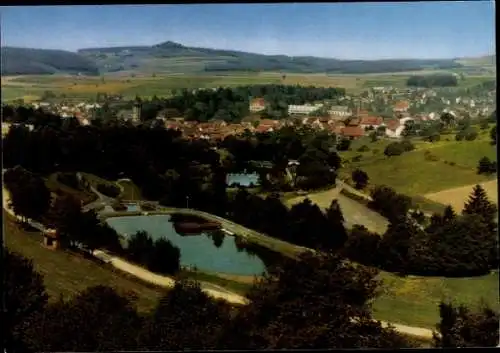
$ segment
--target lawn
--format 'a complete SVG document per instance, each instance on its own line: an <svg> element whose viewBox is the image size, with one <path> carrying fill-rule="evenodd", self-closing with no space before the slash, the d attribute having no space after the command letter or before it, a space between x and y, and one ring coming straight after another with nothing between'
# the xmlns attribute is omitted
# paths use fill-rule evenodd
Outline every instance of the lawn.
<svg viewBox="0 0 500 353"><path fill-rule="evenodd" d="M20 253L33 261L36 270L44 276L44 282L51 300L57 300L59 296L70 297L89 287L97 285L109 285L121 293L135 293L137 297L137 304L138 310L144 313L154 308L162 294L163 290L142 282L135 278L112 268L75 254L64 251L55 251L47 249L42 246L42 235L38 232L29 232L21 230L12 218L4 210L4 224L5 244L11 250Z"/></svg>
<svg viewBox="0 0 500 353"><path fill-rule="evenodd" d="M378 277L383 280L384 293L374 301L374 316L378 319L390 322L433 329L439 320L438 304L442 300L451 301L455 303L463 303L473 307L477 306L483 298L486 303L499 310L500 306L498 301L499 293L499 277L497 273L479 277L467 278L417 277L402 278L383 271Z"/></svg>
<svg viewBox="0 0 500 353"><path fill-rule="evenodd" d="M190 279L196 281L208 283L216 285L224 288L227 290L243 296L249 291L252 285L252 282L244 281L240 281L228 279L220 276L216 274L212 274L198 271L182 271L175 277L180 278L185 278Z"/></svg>
<svg viewBox="0 0 500 353"><path fill-rule="evenodd" d="M361 153L361 161L345 163L341 174L348 177L354 169L359 168L368 173L371 185L389 185L399 192L411 196L422 195L447 189L491 180L492 177L476 174L476 167L479 159L485 155L496 160L496 152L495 147L490 145L488 140L484 140L458 142L454 141L445 141L435 145L419 143L416 150L399 156L388 157L384 156L382 151L373 156L373 151ZM429 151L439 160L431 161L426 158L425 151ZM377 143L382 147L382 141ZM350 156L344 152L343 156Z"/></svg>

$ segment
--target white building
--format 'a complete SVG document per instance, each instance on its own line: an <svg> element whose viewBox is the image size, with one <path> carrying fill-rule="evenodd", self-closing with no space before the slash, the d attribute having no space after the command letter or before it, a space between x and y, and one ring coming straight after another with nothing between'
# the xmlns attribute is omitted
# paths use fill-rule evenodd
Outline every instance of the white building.
<svg viewBox="0 0 500 353"><path fill-rule="evenodd" d="M352 115L352 112L350 108L346 106L334 106L330 108L328 112L329 115L335 117L346 118Z"/></svg>
<svg viewBox="0 0 500 353"><path fill-rule="evenodd" d="M323 107L323 104L316 104L314 105L306 104L304 105L289 105L288 108L288 113L291 115L295 114L300 115L304 115L309 114Z"/></svg>

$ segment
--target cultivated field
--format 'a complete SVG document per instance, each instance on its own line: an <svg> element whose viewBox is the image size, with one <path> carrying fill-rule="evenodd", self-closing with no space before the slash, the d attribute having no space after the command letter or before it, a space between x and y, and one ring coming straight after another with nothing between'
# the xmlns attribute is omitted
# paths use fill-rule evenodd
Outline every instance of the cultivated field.
<svg viewBox="0 0 500 353"><path fill-rule="evenodd" d="M467 201L472 191L475 184L444 190L436 193L430 193L425 195L425 197L436 202L445 203L451 205L458 213L462 210L464 205ZM491 201L498 204L498 184L497 180L491 180L491 181L480 183L487 193Z"/></svg>
<svg viewBox="0 0 500 353"><path fill-rule="evenodd" d="M381 75L337 75L315 74L287 74L284 80L281 73L252 73L200 74L186 74L140 75L122 74L107 75L100 77L74 77L66 75L34 76L14 76L2 78L3 99L10 100L33 96L40 97L44 91L51 91L59 97L63 95L67 98L95 98L96 93L122 94L129 99L138 95L145 97L170 95L172 90L184 88L189 89L215 87L226 87L242 85L267 84L309 85L327 87L342 87L353 93L369 86L380 86L386 84L394 86L403 86L407 76L387 74Z"/></svg>

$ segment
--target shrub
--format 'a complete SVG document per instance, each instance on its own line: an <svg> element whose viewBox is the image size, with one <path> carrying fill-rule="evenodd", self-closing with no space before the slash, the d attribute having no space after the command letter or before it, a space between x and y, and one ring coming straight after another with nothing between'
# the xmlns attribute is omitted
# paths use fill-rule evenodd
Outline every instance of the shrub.
<svg viewBox="0 0 500 353"><path fill-rule="evenodd" d="M367 145L363 145L356 150L359 152L366 152L370 150L370 149Z"/></svg>
<svg viewBox="0 0 500 353"><path fill-rule="evenodd" d="M352 172L352 179L355 183L355 188L359 190L364 188L367 186L369 178L366 172L363 171L359 169L357 169Z"/></svg>
<svg viewBox="0 0 500 353"><path fill-rule="evenodd" d="M404 140L400 142L401 147L402 147L405 152L413 151L416 148L410 140Z"/></svg>
<svg viewBox="0 0 500 353"><path fill-rule="evenodd" d="M467 131L465 135L465 140L469 141L473 141L474 140L478 137L478 132L474 129L470 129L472 130Z"/></svg>
<svg viewBox="0 0 500 353"><path fill-rule="evenodd" d="M393 142L386 147L384 151L384 154L389 157L392 156L398 156L404 153L404 147L398 142Z"/></svg>
<svg viewBox="0 0 500 353"><path fill-rule="evenodd" d="M497 169L497 164L495 161L491 161L488 157L485 156L479 160L477 170L477 174L491 174L496 173Z"/></svg>

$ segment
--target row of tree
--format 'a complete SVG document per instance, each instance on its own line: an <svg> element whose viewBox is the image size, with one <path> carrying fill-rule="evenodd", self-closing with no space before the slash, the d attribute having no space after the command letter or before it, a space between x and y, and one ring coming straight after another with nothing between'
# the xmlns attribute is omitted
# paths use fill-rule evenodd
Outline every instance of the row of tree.
<svg viewBox="0 0 500 353"><path fill-rule="evenodd" d="M252 97L264 98L266 102L266 109L261 113L270 118L284 118L288 116L288 104L304 104L310 102L328 100L334 100L345 95L345 90L340 88L327 88L310 86L288 85L279 85L271 84L267 85L239 86L230 88L204 89L193 90L183 89L171 98L159 98L155 96L149 100L137 99L137 103L141 103L142 111L141 116L143 120L150 120L155 118L160 111L167 109L174 109L187 119L203 122L213 119L223 120L230 122L238 122L250 114L249 105Z"/></svg>
<svg viewBox="0 0 500 353"><path fill-rule="evenodd" d="M428 220L420 215L413 216L408 212L411 204L409 199L385 187L378 188L374 193L372 205L376 206L390 221L388 229L383 236L370 232L361 226L354 227L349 236L344 249L347 256L353 260L389 271L404 274L460 277L482 275L498 268L497 207L489 201L483 188L477 184L461 214L457 215L449 205L442 214L435 214Z"/></svg>
<svg viewBox="0 0 500 353"><path fill-rule="evenodd" d="M453 74L445 74L447 75L439 74L434 74L430 75L419 75L411 76L407 81L407 86L424 87L428 88L439 87L450 87L458 85L458 81L457 77Z"/></svg>
<svg viewBox="0 0 500 353"><path fill-rule="evenodd" d="M318 206L307 199L293 206L289 209L281 201L279 195L274 194L264 198L249 193L244 189L240 189L230 202L230 210L226 216L233 221L264 233L276 238L295 244L311 248L331 251L340 248L346 240L347 234L343 224L343 216L337 201L333 201L328 209L323 212Z"/></svg>

